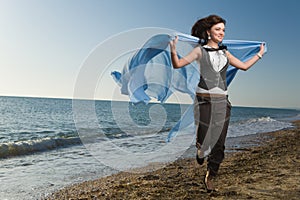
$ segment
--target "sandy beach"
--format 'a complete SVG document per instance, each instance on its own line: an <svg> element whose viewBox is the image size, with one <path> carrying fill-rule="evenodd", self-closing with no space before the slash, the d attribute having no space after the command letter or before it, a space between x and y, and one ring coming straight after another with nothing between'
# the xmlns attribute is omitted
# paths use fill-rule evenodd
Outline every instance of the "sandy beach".
<svg viewBox="0 0 300 200"><path fill-rule="evenodd" d="M135 173L123 172L94 180L72 185L62 189L50 195L46 199L104 199L173 199L261 199L300 199L300 147L299 143L300 131L300 121L294 122L295 128L268 133L259 135L259 145L252 147L233 149L234 151L226 154L226 157L220 168L219 175L215 181L215 185L218 191L211 193L207 193L202 180L206 171L206 165L200 166L197 164L194 158L188 158L180 159L156 171L144 173Z"/></svg>

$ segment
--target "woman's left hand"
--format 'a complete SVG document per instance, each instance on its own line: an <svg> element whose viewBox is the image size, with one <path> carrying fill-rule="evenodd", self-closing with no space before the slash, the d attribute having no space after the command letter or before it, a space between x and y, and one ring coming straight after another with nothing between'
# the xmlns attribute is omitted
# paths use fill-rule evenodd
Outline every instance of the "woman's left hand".
<svg viewBox="0 0 300 200"><path fill-rule="evenodd" d="M262 57L265 51L265 43L263 43L260 45L260 49L259 53Z"/></svg>

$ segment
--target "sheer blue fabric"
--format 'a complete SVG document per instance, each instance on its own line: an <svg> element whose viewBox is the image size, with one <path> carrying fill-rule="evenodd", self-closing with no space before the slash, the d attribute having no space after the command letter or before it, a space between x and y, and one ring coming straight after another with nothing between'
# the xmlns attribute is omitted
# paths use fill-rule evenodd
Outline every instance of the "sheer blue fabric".
<svg viewBox="0 0 300 200"><path fill-rule="evenodd" d="M122 94L128 95L131 102L136 103L142 102L147 103L151 100L151 97L154 98L163 103L176 91L187 93L194 100L196 88L200 79L199 67L196 62L190 64L180 69L173 69L169 49L169 43L177 34L178 38L178 41L191 46L193 49L198 43L199 39L190 35L177 32L173 35L163 34L158 34L153 36L145 43L141 49L137 50L124 67L122 72L115 71L111 73L115 81L120 85ZM253 41L229 40L224 40L223 45L227 46L228 51L243 62L247 60L259 52L260 45L265 42ZM179 131L194 124L193 105L191 105L185 112L177 123L170 132L166 141L170 141ZM226 75L228 87L239 70L238 69L229 65ZM179 57L185 53L186 54L189 52L183 52ZM267 49L265 46L265 53Z"/></svg>

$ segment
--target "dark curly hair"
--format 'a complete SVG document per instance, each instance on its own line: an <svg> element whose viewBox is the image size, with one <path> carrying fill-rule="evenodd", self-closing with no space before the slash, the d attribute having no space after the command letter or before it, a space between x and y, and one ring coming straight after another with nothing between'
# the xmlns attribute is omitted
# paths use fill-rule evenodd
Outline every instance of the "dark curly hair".
<svg viewBox="0 0 300 200"><path fill-rule="evenodd" d="M191 35L199 38L199 43L203 45L207 44L208 40L208 37L207 30L211 29L212 26L219 23L224 23L225 26L226 24L226 20L217 15L210 15L206 17L198 20L193 26L191 31Z"/></svg>

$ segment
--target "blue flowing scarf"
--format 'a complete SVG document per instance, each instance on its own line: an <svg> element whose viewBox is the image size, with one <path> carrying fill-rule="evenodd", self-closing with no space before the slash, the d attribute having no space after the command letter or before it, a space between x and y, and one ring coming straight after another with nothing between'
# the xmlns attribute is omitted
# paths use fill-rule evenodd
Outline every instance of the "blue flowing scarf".
<svg viewBox="0 0 300 200"><path fill-rule="evenodd" d="M115 71L111 73L114 79L121 87L121 93L129 96L130 102L135 103L143 102L148 103L152 97L163 103L176 91L178 91L189 94L192 99L194 100L196 88L200 79L200 71L195 62L188 65L182 68L177 69L173 69L170 54L169 43L177 34L178 38L178 41L188 45L193 48L199 44L199 38L178 32L173 35L165 34L158 34L153 36L145 43L141 49L137 50L124 67L122 72ZM224 40L223 45L227 46L228 51L237 58L244 62L259 52L261 44L266 42L253 41L231 40ZM188 108L181 117L181 118L168 134L167 143L178 133L180 130L194 124L193 105ZM227 70L226 77L228 87L237 73L238 69L230 65ZM265 46L265 52L268 50ZM187 54L189 52L182 52Z"/></svg>

